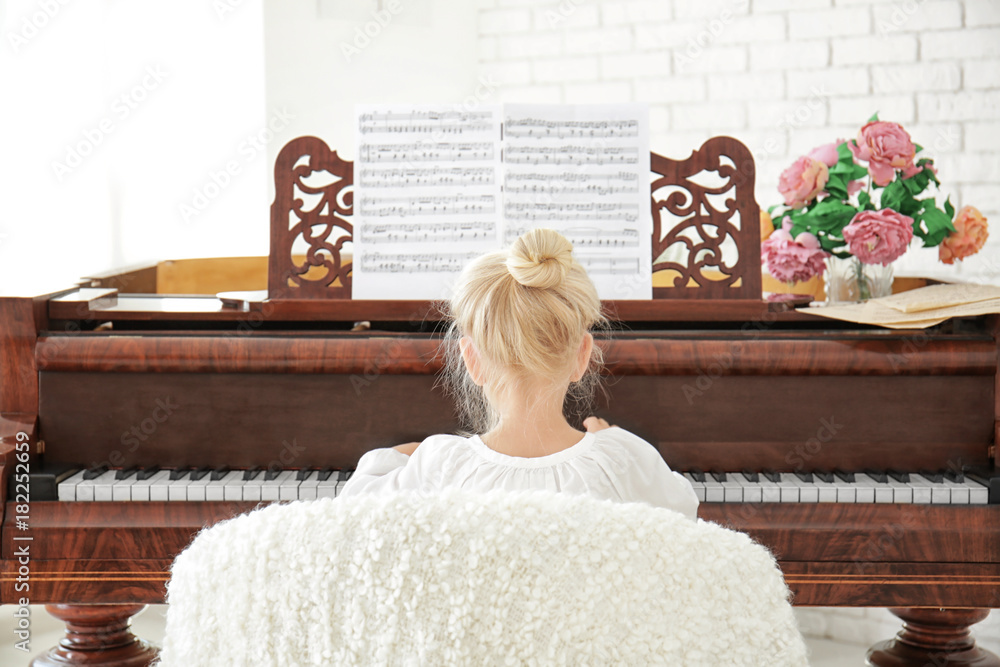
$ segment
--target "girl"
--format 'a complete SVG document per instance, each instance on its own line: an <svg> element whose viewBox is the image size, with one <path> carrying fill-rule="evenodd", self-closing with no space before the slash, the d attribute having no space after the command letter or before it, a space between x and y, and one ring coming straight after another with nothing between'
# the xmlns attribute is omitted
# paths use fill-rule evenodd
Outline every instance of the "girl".
<svg viewBox="0 0 1000 667"><path fill-rule="evenodd" d="M602 360L600 348L595 347L590 329L605 323L596 289L582 266L573 258L571 242L555 231L537 228L521 236L510 249L487 254L472 262L464 271L449 308L452 322L445 340L448 352L446 380L463 416L478 436L434 435L421 442L366 452L340 495L397 490L433 491L445 487L520 490L546 489L625 502L645 502L695 517L698 501L688 480L668 468L655 448L637 436L593 416L585 420L586 434L575 429L563 417L565 399L584 400L593 396Z"/></svg>

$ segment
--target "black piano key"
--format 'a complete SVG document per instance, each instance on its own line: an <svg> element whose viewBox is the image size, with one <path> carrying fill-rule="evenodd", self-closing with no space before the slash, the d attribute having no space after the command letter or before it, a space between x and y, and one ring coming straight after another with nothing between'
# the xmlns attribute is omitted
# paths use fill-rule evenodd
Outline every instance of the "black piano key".
<svg viewBox="0 0 1000 667"><path fill-rule="evenodd" d="M821 481L827 483L834 483L834 474L830 472L824 471L816 471L813 476L817 478Z"/></svg>
<svg viewBox="0 0 1000 667"><path fill-rule="evenodd" d="M176 468L172 470L169 475L169 481L175 481L183 478L191 473L193 469L190 467L182 467L180 468Z"/></svg>
<svg viewBox="0 0 1000 667"><path fill-rule="evenodd" d="M224 478L231 470L229 466L222 466L214 469L211 473L210 481L218 481Z"/></svg>
<svg viewBox="0 0 1000 667"><path fill-rule="evenodd" d="M124 480L138 473L138 468L134 466L127 468L118 470L115 475L115 480Z"/></svg>
<svg viewBox="0 0 1000 667"><path fill-rule="evenodd" d="M702 470L698 469L693 469L688 471L688 474L696 481L701 483L705 483L705 474Z"/></svg>
<svg viewBox="0 0 1000 667"><path fill-rule="evenodd" d="M888 478L886 472L882 471L878 471L869 469L865 471L865 475L866 474L878 483L884 484L888 484Z"/></svg>
<svg viewBox="0 0 1000 667"><path fill-rule="evenodd" d="M202 466L195 469L191 472L190 479L193 481L197 481L203 478L209 474L212 470L212 468L207 466Z"/></svg>
<svg viewBox="0 0 1000 667"><path fill-rule="evenodd" d="M960 470L949 468L944 473L945 477L949 480L956 483L962 483L965 481L965 477L964 473Z"/></svg>
<svg viewBox="0 0 1000 667"><path fill-rule="evenodd" d="M943 483L943 475L941 472L937 471L921 470L918 474L933 483L937 483L938 484Z"/></svg>
<svg viewBox="0 0 1000 667"><path fill-rule="evenodd" d="M771 469L767 469L762 472L766 479L773 483L777 483L781 482L781 474Z"/></svg>
<svg viewBox="0 0 1000 667"><path fill-rule="evenodd" d="M108 471L108 466L103 465L101 466L93 467L86 470L83 476L84 480L89 480L94 479L98 477L102 474Z"/></svg>
<svg viewBox="0 0 1000 667"><path fill-rule="evenodd" d="M888 476L898 482L905 483L909 483L910 481L909 473L892 469L887 471Z"/></svg>
<svg viewBox="0 0 1000 667"><path fill-rule="evenodd" d="M315 469L313 468L304 468L300 469L296 475L296 480L301 482L306 480L309 476Z"/></svg>
<svg viewBox="0 0 1000 667"><path fill-rule="evenodd" d="M338 481L347 481L352 475L354 471L352 470L342 470L338 472Z"/></svg>
<svg viewBox="0 0 1000 667"><path fill-rule="evenodd" d="M250 481L254 479L260 475L262 471L260 467L252 467L252 468L245 470L243 474L243 481Z"/></svg>
<svg viewBox="0 0 1000 667"><path fill-rule="evenodd" d="M137 480L141 481L146 480L150 478L158 472L160 471L160 467L156 465L139 470L137 474Z"/></svg>
<svg viewBox="0 0 1000 667"><path fill-rule="evenodd" d="M855 473L851 472L844 471L840 469L835 469L834 473L836 477L847 483L855 483L856 481Z"/></svg>
<svg viewBox="0 0 1000 667"><path fill-rule="evenodd" d="M29 496L28 501L53 501L58 500L58 487L59 483L78 473L81 468L68 464L34 464L29 471L27 480ZM18 501L19 491L23 492L23 484L15 484L12 476L8 488L8 501Z"/></svg>
<svg viewBox="0 0 1000 667"><path fill-rule="evenodd" d="M711 476L716 482L721 483L726 481L726 473L724 472L711 471L710 474Z"/></svg>
<svg viewBox="0 0 1000 667"><path fill-rule="evenodd" d="M270 481L274 480L283 472L283 468L277 467L273 468L269 468L265 473L265 481Z"/></svg>
<svg viewBox="0 0 1000 667"><path fill-rule="evenodd" d="M330 478L334 471L332 467L324 467L318 471L318 481L326 481Z"/></svg>
<svg viewBox="0 0 1000 667"><path fill-rule="evenodd" d="M811 483L814 481L812 472L805 472L797 471L794 473L801 481Z"/></svg>
<svg viewBox="0 0 1000 667"><path fill-rule="evenodd" d="M755 483L759 483L759 473L746 469L742 471L743 476L750 482Z"/></svg>

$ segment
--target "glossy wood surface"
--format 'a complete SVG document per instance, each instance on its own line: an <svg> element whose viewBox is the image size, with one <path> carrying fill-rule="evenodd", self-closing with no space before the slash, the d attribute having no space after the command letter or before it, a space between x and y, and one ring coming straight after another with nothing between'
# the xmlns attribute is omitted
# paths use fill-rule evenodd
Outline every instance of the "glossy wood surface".
<svg viewBox="0 0 1000 667"><path fill-rule="evenodd" d="M66 634L57 646L36 658L30 663L32 667L63 667L70 665L93 667L149 667L158 657L157 649L134 636L129 627L130 618L143 609L145 605L77 605L57 604L45 606L48 612L66 624Z"/></svg>
<svg viewBox="0 0 1000 667"><path fill-rule="evenodd" d="M776 331L765 337L747 333L654 331L646 333L617 333L597 342L603 349L608 372L620 375L764 375L994 375L996 351L994 340L986 336L936 336L925 334L916 340L913 333L827 332L822 336ZM260 333L242 335L210 334L170 334L118 335L111 333L41 336L34 351L39 371L68 372L162 372L307 374L316 373L367 373L377 366L383 374L436 374L442 366L438 339L429 335L388 332L283 335Z"/></svg>

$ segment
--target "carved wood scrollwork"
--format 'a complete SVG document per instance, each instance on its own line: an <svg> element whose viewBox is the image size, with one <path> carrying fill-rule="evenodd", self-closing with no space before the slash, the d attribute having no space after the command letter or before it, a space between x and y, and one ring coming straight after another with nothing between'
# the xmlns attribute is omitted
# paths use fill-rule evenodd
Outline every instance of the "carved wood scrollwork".
<svg viewBox="0 0 1000 667"><path fill-rule="evenodd" d="M654 298L715 298L760 300L761 294L761 271L759 225L759 208L754 197L755 170L752 155L742 143L729 137L715 137L706 142L686 160L677 161L652 153L651 170L659 176L651 185L653 228L653 272L667 272L672 286L654 288Z"/></svg>
<svg viewBox="0 0 1000 667"><path fill-rule="evenodd" d="M351 298L351 263L343 260L344 245L353 241L353 227L349 220L353 207L353 163L342 159L317 137L305 136L292 140L280 152L275 164L275 199L271 207L271 241L268 285L270 298Z"/></svg>
<svg viewBox="0 0 1000 667"><path fill-rule="evenodd" d="M755 170L751 154L742 143L729 137L714 137L682 162L651 153L651 168L656 180L651 183L653 271L671 275L673 287L654 287L654 298L735 299L761 299L759 208L754 197ZM353 238L353 227L349 220L353 210L353 163L342 159L319 138L308 136L292 140L280 152L275 164L275 199L271 207L271 246L269 262L269 299L351 299L351 264L343 249ZM703 182L714 173L715 184ZM295 250L304 245L302 257Z"/></svg>

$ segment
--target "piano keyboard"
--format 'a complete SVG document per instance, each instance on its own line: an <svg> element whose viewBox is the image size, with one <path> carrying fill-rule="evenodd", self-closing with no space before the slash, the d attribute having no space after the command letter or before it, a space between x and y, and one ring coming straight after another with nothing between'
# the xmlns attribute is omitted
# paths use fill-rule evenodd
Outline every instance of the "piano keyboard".
<svg viewBox="0 0 1000 667"><path fill-rule="evenodd" d="M866 473L845 473L709 472L691 471L685 473L701 502L739 503L875 503L978 505L998 501L990 498L990 487L959 472L922 472L918 473L870 471ZM195 501L289 501L336 497L352 473L331 468L292 470L233 470L226 468L135 469L101 469L67 471L57 481L58 501Z"/></svg>
<svg viewBox="0 0 1000 667"><path fill-rule="evenodd" d="M116 501L121 502L144 501L288 501L336 497L352 472L328 469L278 470L238 470L202 468L194 469L154 469L119 470L95 469L79 471L58 482L58 501Z"/></svg>
<svg viewBox="0 0 1000 667"><path fill-rule="evenodd" d="M982 483L955 472L925 472L917 473L872 471L865 473L759 473L746 471L741 473L712 473L690 472L683 474L691 483L700 502L751 503L884 503L974 505L989 504L989 488Z"/></svg>

